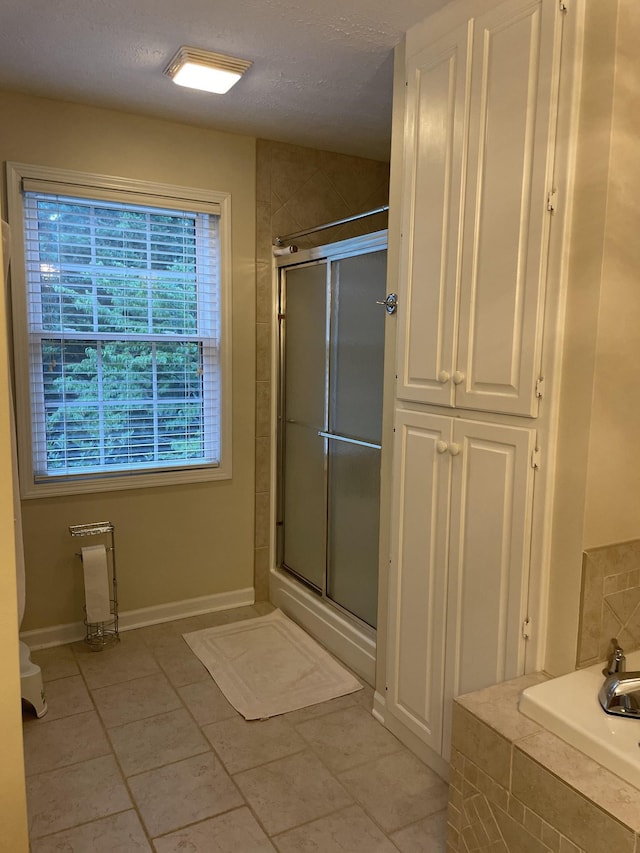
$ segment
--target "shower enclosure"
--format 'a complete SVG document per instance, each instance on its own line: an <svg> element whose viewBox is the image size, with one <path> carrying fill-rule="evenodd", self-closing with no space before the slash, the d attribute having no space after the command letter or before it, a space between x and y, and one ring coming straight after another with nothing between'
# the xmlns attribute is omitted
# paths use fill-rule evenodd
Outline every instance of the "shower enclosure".
<svg viewBox="0 0 640 853"><path fill-rule="evenodd" d="M277 565L316 593L318 597L365 629L376 627L380 477L386 273L386 231L297 254L279 265L279 325L280 361L278 517L277 522Z"/></svg>

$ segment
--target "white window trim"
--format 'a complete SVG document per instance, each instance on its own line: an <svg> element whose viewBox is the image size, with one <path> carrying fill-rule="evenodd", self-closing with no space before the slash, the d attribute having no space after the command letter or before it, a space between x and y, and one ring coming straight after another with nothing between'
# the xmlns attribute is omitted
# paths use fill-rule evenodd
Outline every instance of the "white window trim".
<svg viewBox="0 0 640 853"><path fill-rule="evenodd" d="M12 295L13 341L15 358L16 412L21 498L27 499L122 490L230 479L232 475L232 442L231 297L231 195L227 193L39 166L8 161L6 165L9 222L12 236L10 275ZM185 206L219 205L220 214L219 226L220 256L220 373L221 383L220 406L220 463L216 466L104 476L99 474L82 479L70 479L52 482L34 482L32 454L32 424L29 375L29 342L28 338L22 184L31 179L69 185L69 194L113 193L124 192L139 195L142 204L158 197L184 202Z"/></svg>

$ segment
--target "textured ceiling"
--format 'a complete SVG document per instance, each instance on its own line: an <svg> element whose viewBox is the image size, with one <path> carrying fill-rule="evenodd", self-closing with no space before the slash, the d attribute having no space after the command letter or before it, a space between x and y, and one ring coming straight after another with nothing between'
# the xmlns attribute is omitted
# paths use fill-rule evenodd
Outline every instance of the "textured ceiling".
<svg viewBox="0 0 640 853"><path fill-rule="evenodd" d="M0 0L0 87L76 102L87 103L208 126L212 128L379 159L387 159L389 151L393 49L406 30L448 0L292 0L51 0ZM179 88L161 73L179 46L184 44L253 60L254 66L226 96L210 95Z"/></svg>

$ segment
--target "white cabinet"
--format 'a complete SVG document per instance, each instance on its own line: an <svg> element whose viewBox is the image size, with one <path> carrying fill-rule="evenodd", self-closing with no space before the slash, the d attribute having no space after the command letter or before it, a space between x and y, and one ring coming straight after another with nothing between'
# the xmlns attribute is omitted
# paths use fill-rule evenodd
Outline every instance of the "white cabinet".
<svg viewBox="0 0 640 853"><path fill-rule="evenodd" d="M387 710L437 753L448 756L451 697L521 674L525 655L521 627L526 614L527 577L531 525L530 508L533 483L532 454L536 443L533 429L459 419L411 409L398 409L396 419L396 448L393 503L398 516L393 519L394 536L389 605Z"/></svg>
<svg viewBox="0 0 640 853"><path fill-rule="evenodd" d="M405 400L494 412L533 416L537 414L536 382L539 377L541 328L550 222L554 142L562 13L557 0L508 0L499 4L489 2L457 4L459 24L422 48L408 35L407 90L404 137L403 206L398 331L401 356L398 366L398 397ZM464 14L466 8L485 10L473 18Z"/></svg>
<svg viewBox="0 0 640 853"><path fill-rule="evenodd" d="M462 0L446 6L407 34L403 155L393 478L385 721L396 733L429 746L437 755L448 757L452 697L523 674L525 667L524 621L527 616L536 446L537 393L541 372L548 246L553 215L555 138L563 16L558 0Z"/></svg>

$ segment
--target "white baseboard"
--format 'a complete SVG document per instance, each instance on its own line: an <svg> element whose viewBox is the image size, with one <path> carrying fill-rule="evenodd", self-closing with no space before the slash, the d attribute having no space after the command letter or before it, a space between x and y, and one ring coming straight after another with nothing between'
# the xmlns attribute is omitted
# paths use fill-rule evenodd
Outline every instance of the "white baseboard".
<svg viewBox="0 0 640 853"><path fill-rule="evenodd" d="M300 625L329 651L372 686L375 682L376 650L375 639L313 593L278 569L270 571L270 598L272 603Z"/></svg>
<svg viewBox="0 0 640 853"><path fill-rule="evenodd" d="M372 714L383 726L385 723L386 701L384 695L376 691L374 692Z"/></svg>
<svg viewBox="0 0 640 853"><path fill-rule="evenodd" d="M120 612L118 622L119 631L126 631L164 622L253 604L255 600L254 588L246 588L224 593L220 593L133 610ZM58 625L21 632L20 639L27 643L31 651L81 640L85 637L85 625L81 622Z"/></svg>

